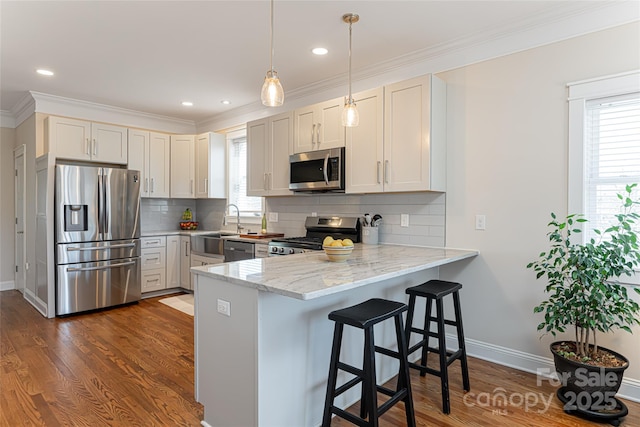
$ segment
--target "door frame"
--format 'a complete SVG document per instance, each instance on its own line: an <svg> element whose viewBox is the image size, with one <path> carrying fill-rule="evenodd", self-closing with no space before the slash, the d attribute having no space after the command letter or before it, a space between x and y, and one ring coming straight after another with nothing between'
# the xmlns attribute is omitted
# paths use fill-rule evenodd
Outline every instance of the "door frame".
<svg viewBox="0 0 640 427"><path fill-rule="evenodd" d="M24 294L26 283L26 259L27 255L26 246L26 239L24 223L26 212L26 145L22 144L14 149L14 288ZM22 254L18 254L19 250L16 237L18 233L18 221L19 217L22 221ZM18 170L16 166L18 162L22 162L22 174L21 178L22 186L21 192L18 186ZM19 193L22 192L22 203L19 203ZM21 265L17 265L20 259L22 260ZM22 276L21 282L17 279ZM19 287L19 283L22 283L22 287Z"/></svg>

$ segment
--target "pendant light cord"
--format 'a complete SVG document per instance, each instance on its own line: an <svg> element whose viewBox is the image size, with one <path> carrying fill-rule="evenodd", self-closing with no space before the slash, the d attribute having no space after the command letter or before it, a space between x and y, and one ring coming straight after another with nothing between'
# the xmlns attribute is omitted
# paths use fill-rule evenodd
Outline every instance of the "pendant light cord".
<svg viewBox="0 0 640 427"><path fill-rule="evenodd" d="M274 0L271 0L270 5L270 53L271 51L270 60L270 69L273 73L274 68L273 67L273 58L274 54L273 39L274 16L273 10L274 8Z"/></svg>
<svg viewBox="0 0 640 427"><path fill-rule="evenodd" d="M352 46L352 24L353 18L350 18L349 23L349 77L349 98L348 100L351 105L352 101L351 82L351 76L352 70L351 72L352 64L351 66Z"/></svg>

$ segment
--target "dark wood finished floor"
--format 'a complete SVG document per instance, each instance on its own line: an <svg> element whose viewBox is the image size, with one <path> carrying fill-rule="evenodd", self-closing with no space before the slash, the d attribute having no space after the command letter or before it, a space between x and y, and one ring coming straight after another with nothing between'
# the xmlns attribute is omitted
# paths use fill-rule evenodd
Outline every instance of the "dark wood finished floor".
<svg viewBox="0 0 640 427"><path fill-rule="evenodd" d="M194 401L193 342L193 318L158 302L159 298L147 299L133 306L59 319L45 319L23 300L18 291L0 291L0 426L14 427L21 426L198 426L203 415L203 407ZM412 382L418 426L568 426L594 426L598 424L565 414L554 394L556 387L546 382L536 385L536 376L470 357L471 392L465 396L462 391L458 361L451 366L451 415L442 414L438 379L430 376L420 378L416 371L412 370ZM380 427L405 426L403 405L397 405L381 418ZM630 427L640 426L640 403L625 401L630 411L622 425ZM352 426L343 420L335 419L332 426ZM506 396L506 404L497 398L501 392ZM546 411L543 398L551 403ZM532 406L526 408L527 398ZM357 405L350 410L357 411Z"/></svg>

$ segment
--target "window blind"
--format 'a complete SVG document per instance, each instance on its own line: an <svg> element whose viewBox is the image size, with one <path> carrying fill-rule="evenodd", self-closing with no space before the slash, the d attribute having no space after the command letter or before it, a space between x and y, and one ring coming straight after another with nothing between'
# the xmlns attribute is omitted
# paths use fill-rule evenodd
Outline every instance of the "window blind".
<svg viewBox="0 0 640 427"><path fill-rule="evenodd" d="M620 211L620 202L616 194L624 192L625 184L640 183L640 92L627 95L590 100L586 102L585 133L585 171L584 178L585 214L590 223L584 234L585 241L598 236L590 230L596 228L603 231L612 224L612 216Z"/></svg>
<svg viewBox="0 0 640 427"><path fill-rule="evenodd" d="M243 216L262 216L262 198L247 196L247 143L246 136L231 139L229 145L229 203L237 205ZM236 214L233 210L232 214Z"/></svg>

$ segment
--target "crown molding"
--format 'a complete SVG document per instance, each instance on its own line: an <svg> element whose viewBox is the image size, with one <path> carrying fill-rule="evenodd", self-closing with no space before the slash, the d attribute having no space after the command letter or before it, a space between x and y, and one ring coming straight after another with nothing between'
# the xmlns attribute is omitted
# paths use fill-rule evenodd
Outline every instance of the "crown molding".
<svg viewBox="0 0 640 427"><path fill-rule="evenodd" d="M22 99L11 108L11 113L14 119L14 127L17 127L28 118L35 113L35 101L31 95L28 92Z"/></svg>
<svg viewBox="0 0 640 427"><path fill-rule="evenodd" d="M94 121L110 123L131 127L136 127L161 131L179 133L195 133L195 121L179 119L166 116L157 115L98 103L74 99L32 91L29 93L35 101L35 111L41 113L65 116Z"/></svg>

